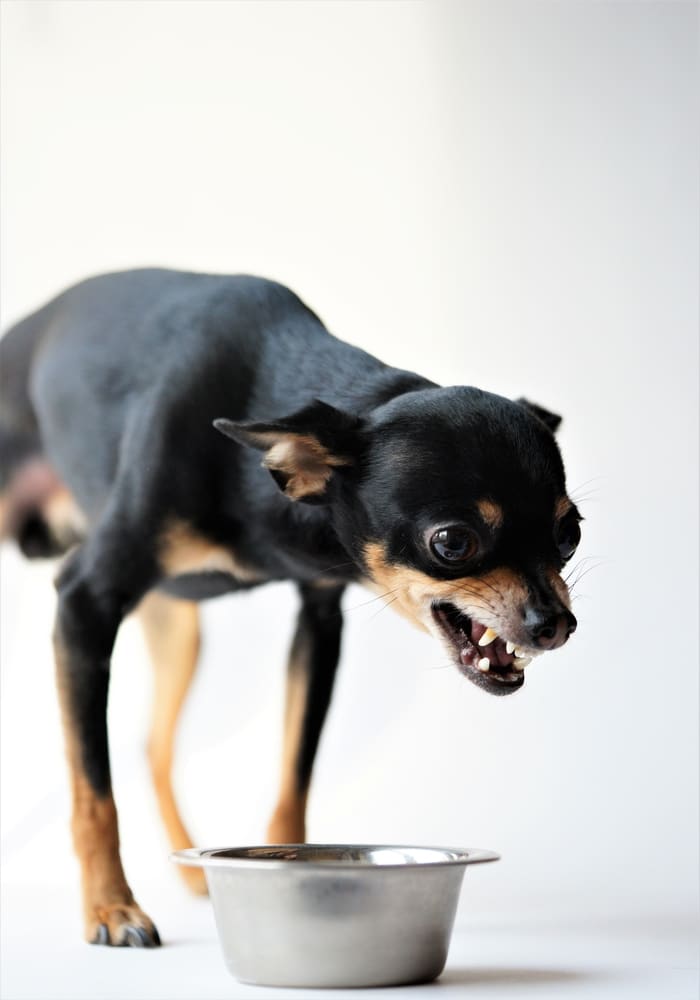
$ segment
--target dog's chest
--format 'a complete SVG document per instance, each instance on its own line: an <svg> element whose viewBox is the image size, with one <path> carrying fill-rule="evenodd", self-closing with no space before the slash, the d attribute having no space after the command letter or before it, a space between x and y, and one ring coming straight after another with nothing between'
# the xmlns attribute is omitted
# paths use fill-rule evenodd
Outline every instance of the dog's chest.
<svg viewBox="0 0 700 1000"><path fill-rule="evenodd" d="M164 592L173 597L193 601L200 601L225 595L255 585L251 583L245 584L241 583L229 573L214 570L200 573L185 573L170 577L163 578L157 586L158 590Z"/></svg>
<svg viewBox="0 0 700 1000"><path fill-rule="evenodd" d="M294 538L281 536L273 550L273 557L268 553L260 565L254 565L231 548L205 537L184 520L171 520L160 534L157 549L157 562L160 573L158 589L183 599L201 600L252 587L274 580L295 580L322 586L337 587L356 579L356 569L328 535L320 540L301 530L294 533Z"/></svg>
<svg viewBox="0 0 700 1000"><path fill-rule="evenodd" d="M232 550L217 544L201 535L184 521L172 521L161 534L157 552L157 562L162 575L159 584L159 588L179 597L195 600L205 599L264 582L266 576L255 568L240 560Z"/></svg>

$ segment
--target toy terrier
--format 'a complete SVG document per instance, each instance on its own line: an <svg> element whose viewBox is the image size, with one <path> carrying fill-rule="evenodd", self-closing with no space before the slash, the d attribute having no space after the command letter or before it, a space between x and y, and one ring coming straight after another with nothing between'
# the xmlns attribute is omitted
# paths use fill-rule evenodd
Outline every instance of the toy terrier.
<svg viewBox="0 0 700 1000"><path fill-rule="evenodd" d="M305 839L305 809L314 759L334 682L341 641L343 590L352 580L369 585L420 628L432 634L464 676L490 695L508 695L522 687L530 658L563 645L577 625L561 570L580 542L579 512L567 494L563 464L553 433L560 418L524 400L513 401L471 386L440 387L422 376L394 368L336 338L292 291L267 279L146 269L96 277L71 288L11 329L0 343L1 524L28 557L65 554L58 576L54 647L72 793L74 844L81 867L86 938L93 943L147 947L159 944L157 928L135 901L120 860L117 814L111 787L106 718L111 653L121 621L134 609L142 620L156 674L149 756L158 802L174 850L191 845L173 795L170 776L176 722L196 666L199 646L198 600L279 580L293 580L302 599L289 658L281 786L268 834L270 842L295 843ZM184 868L193 889L203 890L200 870Z"/></svg>

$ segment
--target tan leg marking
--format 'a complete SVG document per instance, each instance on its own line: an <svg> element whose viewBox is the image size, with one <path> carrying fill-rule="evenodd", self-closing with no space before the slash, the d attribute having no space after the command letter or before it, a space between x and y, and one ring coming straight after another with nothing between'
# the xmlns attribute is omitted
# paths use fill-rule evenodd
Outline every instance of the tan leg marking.
<svg viewBox="0 0 700 1000"><path fill-rule="evenodd" d="M280 790L277 804L267 829L267 843L302 843L305 839L305 815L308 791L298 789L297 763L301 748L302 733L307 704L308 680L307 659L309 654L308 637L298 634L295 638L288 667Z"/></svg>
<svg viewBox="0 0 700 1000"><path fill-rule="evenodd" d="M171 847L175 850L191 847L192 841L182 821L174 796L171 777L177 721L196 668L200 647L199 611L196 603L173 598L152 590L142 601L137 612L142 625L154 668L153 710L148 752L150 767L158 804ZM201 869L178 866L179 871L191 890L199 894L206 894L206 882Z"/></svg>
<svg viewBox="0 0 700 1000"><path fill-rule="evenodd" d="M111 792L104 796L98 796L92 788L84 773L80 747L73 728L66 677L67 667L67 651L57 636L54 642L57 671L57 683L63 721L72 797L72 831L75 849L81 868L85 938L92 942L97 938L101 925L106 926L111 944L120 944L124 941L130 925L143 928L152 935L154 931L153 923L136 903L126 880L120 857L117 812Z"/></svg>

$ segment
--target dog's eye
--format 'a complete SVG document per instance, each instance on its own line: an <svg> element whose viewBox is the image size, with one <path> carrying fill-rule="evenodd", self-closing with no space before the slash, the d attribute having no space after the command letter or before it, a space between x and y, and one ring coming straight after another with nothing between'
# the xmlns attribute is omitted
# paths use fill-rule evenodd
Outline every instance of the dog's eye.
<svg viewBox="0 0 700 1000"><path fill-rule="evenodd" d="M558 527L556 539L560 555L564 562L568 561L573 555L576 550L581 538L581 531L577 517L573 516L566 516Z"/></svg>
<svg viewBox="0 0 700 1000"><path fill-rule="evenodd" d="M438 529L432 535L429 542L432 553L442 561L450 563L459 563L473 558L479 550L479 542L475 532L464 526L457 525Z"/></svg>

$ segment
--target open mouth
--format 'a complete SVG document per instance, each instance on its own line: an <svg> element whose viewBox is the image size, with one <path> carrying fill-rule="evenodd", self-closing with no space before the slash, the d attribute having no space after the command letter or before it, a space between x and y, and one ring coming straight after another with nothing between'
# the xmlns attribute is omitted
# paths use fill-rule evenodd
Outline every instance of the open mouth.
<svg viewBox="0 0 700 1000"><path fill-rule="evenodd" d="M433 617L453 649L458 667L471 681L490 693L500 695L512 693L524 684L524 669L531 659L512 643L499 637L493 630L461 612L453 605L447 602L433 604L432 611Z"/></svg>

